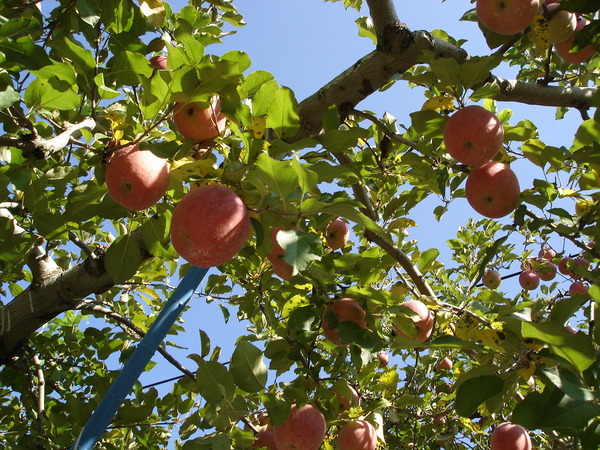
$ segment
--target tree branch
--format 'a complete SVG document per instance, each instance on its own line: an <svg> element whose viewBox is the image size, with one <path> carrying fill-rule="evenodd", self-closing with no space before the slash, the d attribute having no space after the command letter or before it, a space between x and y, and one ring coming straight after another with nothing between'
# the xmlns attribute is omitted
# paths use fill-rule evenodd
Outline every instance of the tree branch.
<svg viewBox="0 0 600 450"><path fill-rule="evenodd" d="M391 23L400 23L394 7L393 0L367 0L370 15L372 19L376 33L379 40L383 36L385 28Z"/></svg>

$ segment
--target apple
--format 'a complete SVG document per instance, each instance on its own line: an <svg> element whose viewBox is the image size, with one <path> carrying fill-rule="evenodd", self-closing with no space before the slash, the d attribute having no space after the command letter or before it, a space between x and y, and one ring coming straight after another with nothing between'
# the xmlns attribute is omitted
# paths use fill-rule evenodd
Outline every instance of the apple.
<svg viewBox="0 0 600 450"><path fill-rule="evenodd" d="M390 357L389 359L389 355L385 350L384 352L383 350L378 353L377 357L379 362L379 367L382 368L387 367L389 363Z"/></svg>
<svg viewBox="0 0 600 450"><path fill-rule="evenodd" d="M491 160L501 148L504 140L504 131L501 123L494 113L478 105L470 105L455 112L446 122L443 132L444 143L449 154L457 161L469 165L476 166Z"/></svg>
<svg viewBox="0 0 600 450"><path fill-rule="evenodd" d="M504 422L496 427L491 434L491 441L490 450L531 450L532 447L530 438L526 429L519 425L508 422Z"/></svg>
<svg viewBox="0 0 600 450"><path fill-rule="evenodd" d="M574 45L575 37L576 34L587 25L587 21L580 17L575 28L575 34L563 42L557 43L554 46L556 53L565 61L570 63L577 64L584 62L596 53L598 51L592 43L579 50L575 51L571 51Z"/></svg>
<svg viewBox="0 0 600 450"><path fill-rule="evenodd" d="M234 191L223 185L203 185L187 193L178 203L173 212L171 226L171 241L176 251L191 264L201 267L212 267L220 265L232 259L246 244L250 235L250 219L243 201Z"/></svg>
<svg viewBox="0 0 600 450"><path fill-rule="evenodd" d="M283 228L277 227L273 229L271 238L272 244L271 252L267 255L267 259L271 262L273 272L281 278L288 281L291 279L293 272L293 266L287 263L284 259L285 251L280 245L277 240L277 233Z"/></svg>
<svg viewBox="0 0 600 450"><path fill-rule="evenodd" d="M560 43L565 41L574 35L577 24L577 16L571 12L563 10L555 10L560 6L559 3L554 3L547 5L548 17L548 29L551 43Z"/></svg>
<svg viewBox="0 0 600 450"><path fill-rule="evenodd" d="M561 274L571 276L575 274L571 271L571 266L573 259L569 257L564 257L559 261L558 266L558 270Z"/></svg>
<svg viewBox="0 0 600 450"><path fill-rule="evenodd" d="M109 194L116 202L131 210L141 210L146 209L158 202L166 192L170 181L169 167L167 161L157 156L149 150L140 150L138 145L134 144L122 148L112 155L105 172L105 179Z"/></svg>
<svg viewBox="0 0 600 450"><path fill-rule="evenodd" d="M149 59L150 64L153 66L157 69L167 69L167 56L163 54L159 54Z"/></svg>
<svg viewBox="0 0 600 450"><path fill-rule="evenodd" d="M377 446L377 437L375 428L371 423L365 420L358 420L356 421L348 422L339 430L337 438L337 448L340 450L375 450Z"/></svg>
<svg viewBox="0 0 600 450"><path fill-rule="evenodd" d="M405 302L400 306L408 308L415 312L421 319L413 322L417 331L416 336L412 337L407 335L396 325L394 325L396 333L400 336L420 342L426 341L432 334L434 323L434 316L425 304L418 300L410 300Z"/></svg>
<svg viewBox="0 0 600 450"><path fill-rule="evenodd" d="M482 279L483 284L490 289L497 289L501 283L501 277L500 273L496 270L489 269L491 270L487 270Z"/></svg>
<svg viewBox="0 0 600 450"><path fill-rule="evenodd" d="M578 330L573 327L569 325L568 325L564 328L571 334L577 334L578 332Z"/></svg>
<svg viewBox="0 0 600 450"><path fill-rule="evenodd" d="M518 180L515 174L508 165L498 162L488 162L474 168L467 178L465 189L466 198L473 209L483 216L490 218L498 218L503 217L511 213L516 207L520 192L520 188Z"/></svg>
<svg viewBox="0 0 600 450"><path fill-rule="evenodd" d="M519 276L519 283L523 289L528 290L532 290L536 289L539 285L540 279L538 275L535 271L531 270L524 270Z"/></svg>
<svg viewBox="0 0 600 450"><path fill-rule="evenodd" d="M572 261L570 268L571 268L571 272L569 275L573 278L580 278L583 274L589 270L589 262L586 258L579 257Z"/></svg>
<svg viewBox="0 0 600 450"><path fill-rule="evenodd" d="M328 320L333 313L339 322L343 322L347 321L356 323L361 328L366 329L367 325L365 320L366 316L366 312L355 299L349 298L341 298L341 299L334 301L326 306L322 318L323 333L328 340L339 346L348 345L347 343L342 344L338 330L330 327Z"/></svg>
<svg viewBox="0 0 600 450"><path fill-rule="evenodd" d="M342 248L347 242L349 238L349 228L346 222L338 218L331 221L328 225L326 231L326 240L327 244L332 250L336 250Z"/></svg>
<svg viewBox="0 0 600 450"><path fill-rule="evenodd" d="M356 389L349 385L348 384L348 388L351 394L351 397L347 397L339 394L340 393L335 392L335 396L337 397L341 411L348 411L352 407L360 406L361 400L360 402L360 397Z"/></svg>
<svg viewBox="0 0 600 450"><path fill-rule="evenodd" d="M540 4L538 0L477 0L476 5L476 11L480 23L490 30L498 34L507 35L512 35L524 31L533 20L537 13Z"/></svg>
<svg viewBox="0 0 600 450"><path fill-rule="evenodd" d="M279 450L275 443L273 431L258 431L255 435L256 440L253 443L250 448L266 448L270 450Z"/></svg>
<svg viewBox="0 0 600 450"><path fill-rule="evenodd" d="M183 137L201 142L216 138L225 130L226 118L221 112L220 99L217 95L212 100L210 106L206 108L200 108L197 103L177 104L175 108L175 113L173 117L174 124L177 130Z"/></svg>
<svg viewBox="0 0 600 450"><path fill-rule="evenodd" d="M283 424L273 426L273 435L276 446L278 450L318 450L323 442L326 432L326 420L322 413L315 406L307 404L299 408L293 404L286 420Z"/></svg>
<svg viewBox="0 0 600 450"><path fill-rule="evenodd" d="M542 260L544 261L539 261L535 268L535 271L538 275L541 280L545 281L549 281L553 280L556 276L557 272L557 268L552 262L547 260Z"/></svg>
<svg viewBox="0 0 600 450"><path fill-rule="evenodd" d="M570 296L581 295L587 295L589 291L588 285L585 282L581 281L575 281L570 285L569 290L569 294Z"/></svg>
<svg viewBox="0 0 600 450"><path fill-rule="evenodd" d="M448 370L452 369L453 365L453 364L452 360L448 357L444 357L443 359L436 364L436 369L441 370Z"/></svg>
<svg viewBox="0 0 600 450"><path fill-rule="evenodd" d="M544 259L548 260L552 260L556 255L556 252L551 248L546 246L541 249L538 253L538 257Z"/></svg>

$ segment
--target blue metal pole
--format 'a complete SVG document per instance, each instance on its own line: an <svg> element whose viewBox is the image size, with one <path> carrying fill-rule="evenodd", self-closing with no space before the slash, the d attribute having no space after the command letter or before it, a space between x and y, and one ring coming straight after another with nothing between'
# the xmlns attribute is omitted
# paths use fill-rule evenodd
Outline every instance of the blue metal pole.
<svg viewBox="0 0 600 450"><path fill-rule="evenodd" d="M192 266L181 280L177 287L148 331L128 360L120 373L90 418L70 450L91 450L109 424L137 380L176 320L199 284L209 269Z"/></svg>

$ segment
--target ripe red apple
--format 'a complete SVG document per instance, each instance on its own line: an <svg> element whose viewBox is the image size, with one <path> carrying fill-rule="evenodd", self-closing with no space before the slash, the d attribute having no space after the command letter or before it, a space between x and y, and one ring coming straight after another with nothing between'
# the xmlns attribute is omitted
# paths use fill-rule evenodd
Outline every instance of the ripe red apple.
<svg viewBox="0 0 600 450"><path fill-rule="evenodd" d="M483 284L490 289L497 289L501 283L501 277L500 273L496 270L489 269L491 270L487 270L482 279Z"/></svg>
<svg viewBox="0 0 600 450"><path fill-rule="evenodd" d="M171 227L171 241L176 251L191 264L201 267L211 267L220 265L230 260L244 247L250 236L250 220L245 205L241 199L232 189L222 185L203 185L187 193L176 206L173 213Z"/></svg>
<svg viewBox="0 0 600 450"><path fill-rule="evenodd" d="M158 69L167 69L167 56L163 54L159 54L149 59L149 61L152 65L153 66Z"/></svg>
<svg viewBox="0 0 600 450"><path fill-rule="evenodd" d="M482 164L493 159L503 145L504 131L501 123L494 113L478 105L470 105L455 112L446 122L443 133L445 146L449 154L456 160L464 164L475 166Z"/></svg>
<svg viewBox="0 0 600 450"><path fill-rule="evenodd" d="M200 142L213 139L220 135L225 128L226 121L226 117L221 113L220 98L216 95L211 102L211 105L207 108L202 109L195 103L180 104L176 105L173 120L176 128L183 137Z"/></svg>
<svg viewBox="0 0 600 450"><path fill-rule="evenodd" d="M293 272L293 266L287 263L284 259L285 251L280 245L277 240L277 233L283 228L277 227L273 229L271 238L272 244L271 252L267 255L267 259L271 262L273 272L281 278L288 281L291 279Z"/></svg>
<svg viewBox="0 0 600 450"><path fill-rule="evenodd" d="M554 46L557 54L565 61L570 63L577 64L584 62L598 51L592 43L579 50L571 52L574 44L575 36L583 27L587 25L587 21L580 17L575 28L575 34L563 42L557 43Z"/></svg>
<svg viewBox="0 0 600 450"><path fill-rule="evenodd" d="M581 281L575 281L570 285L569 290L569 294L570 296L581 295L587 295L589 291L588 285L585 282Z"/></svg>
<svg viewBox="0 0 600 450"><path fill-rule="evenodd" d="M251 446L251 448L266 448L270 450L279 450L275 443L273 431L258 431L255 435L256 439Z"/></svg>
<svg viewBox="0 0 600 450"><path fill-rule="evenodd" d="M535 271L531 270L525 270L520 274L519 278L519 282L522 288L526 290L532 290L536 289L539 285L540 279L538 275Z"/></svg>
<svg viewBox="0 0 600 450"><path fill-rule="evenodd" d="M349 228L346 222L338 218L331 221L328 225L326 231L326 240L327 244L332 250L336 250L342 248L347 242L349 238Z"/></svg>
<svg viewBox="0 0 600 450"><path fill-rule="evenodd" d="M452 369L453 365L453 364L452 360L448 357L444 357L443 359L436 364L436 369L441 370L448 370Z"/></svg>
<svg viewBox="0 0 600 450"><path fill-rule="evenodd" d="M285 422L280 425L274 425L273 430L274 441L278 450L318 450L323 442L326 432L326 420L322 413L313 405L305 405L298 409L296 405L292 405L289 415Z"/></svg>
<svg viewBox="0 0 600 450"><path fill-rule="evenodd" d="M496 427L491 434L491 443L490 450L531 450L532 447L530 438L526 429L519 425L508 422L505 422Z"/></svg>
<svg viewBox="0 0 600 450"><path fill-rule="evenodd" d="M348 411L351 407L355 407L360 406L361 400L360 402L360 397L356 389L349 385L348 386L352 397L348 397L338 394L340 393L335 392L335 396L337 397L341 411Z"/></svg>
<svg viewBox="0 0 600 450"><path fill-rule="evenodd" d="M554 43L559 43L565 41L574 35L577 23L577 15L568 11L562 10L554 11L559 7L559 3L553 3L548 5L547 4L548 18L548 29L550 37L550 41Z"/></svg>
<svg viewBox="0 0 600 450"><path fill-rule="evenodd" d="M545 260L543 261L538 261L536 265L535 270L541 280L546 281L550 281L555 278L557 273L557 268L551 261Z"/></svg>
<svg viewBox="0 0 600 450"><path fill-rule="evenodd" d="M574 278L576 274L572 271L571 267L573 263L573 259L569 257L564 257L559 261L558 266L558 270L561 274L569 276Z"/></svg>
<svg viewBox="0 0 600 450"><path fill-rule="evenodd" d="M424 303L418 300L410 300L405 302L400 306L408 308L417 313L420 318L421 319L413 323L417 331L417 336L411 337L406 334L396 325L394 325L396 333L400 336L420 342L426 341L432 334L434 323L434 316Z"/></svg>
<svg viewBox="0 0 600 450"><path fill-rule="evenodd" d="M552 260L556 255L556 253L552 248L548 247L544 247L538 252L538 257L544 259L548 260Z"/></svg>
<svg viewBox="0 0 600 450"><path fill-rule="evenodd" d="M381 350L377 355L379 363L379 367L382 368L387 367L387 366L389 363L389 354L385 351Z"/></svg>
<svg viewBox="0 0 600 450"><path fill-rule="evenodd" d="M339 322L349 321L355 323L362 328L366 330L367 324L365 320L366 316L366 312L358 303L355 299L349 298L342 298L327 305L323 314L322 321L323 332L326 338L338 346L347 345L346 343L342 344L340 339L340 335L338 330L330 327L328 319L333 313Z"/></svg>
<svg viewBox="0 0 600 450"><path fill-rule="evenodd" d="M376 431L372 424L364 419L346 423L339 431L337 438L337 448L340 450L375 450L377 446L377 438Z"/></svg>
<svg viewBox="0 0 600 450"><path fill-rule="evenodd" d="M520 192L520 188L518 180L515 174L508 165L497 162L488 162L474 168L467 178L465 189L466 197L470 205L480 214L489 218L499 218L510 214L516 207Z"/></svg>
<svg viewBox="0 0 600 450"><path fill-rule="evenodd" d="M539 7L539 0L477 0L476 5L476 10L479 21L487 28L496 33L504 35L512 35L521 32L526 29L533 20Z"/></svg>
<svg viewBox="0 0 600 450"><path fill-rule="evenodd" d="M121 148L112 156L106 168L105 179L109 194L118 203L131 210L142 210L148 208L158 202L165 193L170 182L169 167L167 161L155 155L150 150L140 150L137 144Z"/></svg>
<svg viewBox="0 0 600 450"><path fill-rule="evenodd" d="M579 257L572 261L571 266L571 272L569 275L573 278L579 278L589 270L589 262L586 258Z"/></svg>

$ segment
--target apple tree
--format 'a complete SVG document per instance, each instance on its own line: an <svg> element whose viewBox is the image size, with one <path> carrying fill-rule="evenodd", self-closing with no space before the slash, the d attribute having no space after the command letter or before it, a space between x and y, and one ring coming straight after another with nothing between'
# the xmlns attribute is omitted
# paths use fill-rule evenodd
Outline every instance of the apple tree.
<svg viewBox="0 0 600 450"><path fill-rule="evenodd" d="M490 50L484 54L468 55L462 38L440 30L415 31L392 0L349 0L330 6L357 10L360 39L372 39L373 49L308 98L300 99L273 74L252 68L252 56L239 51L221 52L219 45L244 22L233 0L192 0L178 9L163 0L5 0L0 7L0 298L0 443L7 448L69 448L189 265L171 243L171 218L182 198L203 186L224 185L242 200L250 225L233 254L218 262L191 303L199 320L173 325L171 336L200 333L200 344L184 358L173 356L174 345L166 341L159 349L162 364L174 365L182 376L165 388L137 384L100 440L100 448L165 448L173 433L177 448L250 448L258 437L269 448L293 441L298 433L313 446L358 448L358 435L366 448L489 448L491 431L504 422L521 425L537 448L598 448L600 444L600 332L594 324L600 296L600 122L598 111L600 24L596 0L464 1L464 21L471 22ZM152 204L130 209L107 187L113 177L107 169L120 150L134 147L167 162L170 175ZM511 106L537 105L555 110L557 128L566 114L580 118L576 133L556 142L542 142L533 111L528 120L514 120ZM221 302L225 319L249 324L231 352L222 352L218 335L204 332L202 308L205 300ZM373 92L419 90L423 99L409 116L377 115L360 107ZM462 223L448 243L450 257L445 259L433 244L411 237L413 224L443 223L453 215ZM194 241L193 236L221 236L228 218L216 207L195 214L180 242ZM474 104L480 109L471 119L444 130L450 118ZM520 2L529 5L527 18L515 17ZM310 411L298 426L289 421L300 411ZM528 283L510 284L524 272ZM426 218L414 211L430 204ZM513 79L497 75L508 67Z"/></svg>

